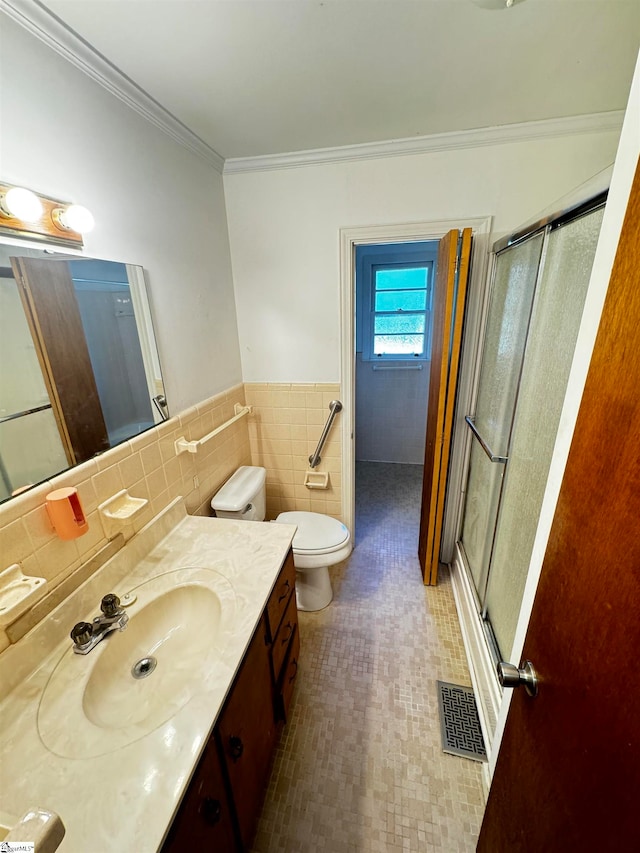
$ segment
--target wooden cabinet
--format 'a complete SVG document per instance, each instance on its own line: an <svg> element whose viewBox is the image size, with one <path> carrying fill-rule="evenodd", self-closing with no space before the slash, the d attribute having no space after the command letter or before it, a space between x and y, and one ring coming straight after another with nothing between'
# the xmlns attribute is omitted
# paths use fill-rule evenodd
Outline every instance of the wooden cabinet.
<svg viewBox="0 0 640 853"><path fill-rule="evenodd" d="M236 850L236 833L225 781L218 756L215 742L212 738L207 745L191 782L187 793L173 822L162 849L162 853L182 853L186 850L231 852Z"/></svg>
<svg viewBox="0 0 640 853"><path fill-rule="evenodd" d="M241 666L216 728L216 734L231 788L242 847L248 848L252 840L264 795L277 733L276 724L273 712L273 688L270 664L266 620L263 616Z"/></svg>
<svg viewBox="0 0 640 853"><path fill-rule="evenodd" d="M286 721L298 667L299 639L295 593L295 568L290 550L239 669L224 706L162 849L162 853L176 853L190 849L213 853L233 853L250 849L262 805L279 727Z"/></svg>

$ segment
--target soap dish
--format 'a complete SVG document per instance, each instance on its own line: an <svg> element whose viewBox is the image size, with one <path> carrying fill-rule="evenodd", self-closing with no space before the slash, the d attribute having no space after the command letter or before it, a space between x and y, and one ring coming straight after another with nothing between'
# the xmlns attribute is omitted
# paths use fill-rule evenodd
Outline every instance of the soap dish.
<svg viewBox="0 0 640 853"><path fill-rule="evenodd" d="M98 506L98 511L102 521L106 536L109 538L124 527L131 525L134 519L144 508L148 503L148 499L132 497L126 490L122 490Z"/></svg>
<svg viewBox="0 0 640 853"><path fill-rule="evenodd" d="M0 628L11 624L28 609L38 599L43 596L46 583L45 578L25 576L19 564L14 564L0 572Z"/></svg>

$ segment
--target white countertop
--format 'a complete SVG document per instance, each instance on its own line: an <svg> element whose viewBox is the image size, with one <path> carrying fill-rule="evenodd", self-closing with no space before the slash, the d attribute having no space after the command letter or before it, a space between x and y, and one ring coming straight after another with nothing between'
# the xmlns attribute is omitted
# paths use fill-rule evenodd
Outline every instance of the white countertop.
<svg viewBox="0 0 640 853"><path fill-rule="evenodd" d="M158 851L218 715L289 548L296 528L290 525L240 521L186 516L181 499L163 512L33 630L0 656L0 682L3 694L0 709L0 810L19 815L35 805L58 813L67 831L59 850L65 853L105 853L109 851ZM108 592L123 594L152 577L184 567L211 569L227 578L233 588L235 609L224 648L207 669L197 673L198 691L172 718L133 742L113 749L106 731L104 753L93 757L63 757L47 749L38 732L38 709L50 676L70 647L69 630L77 621L89 620L99 612L100 599ZM74 741L74 728L63 713L57 739L69 737L69 754L83 753ZM86 656L79 656L76 665L88 664L101 645Z"/></svg>

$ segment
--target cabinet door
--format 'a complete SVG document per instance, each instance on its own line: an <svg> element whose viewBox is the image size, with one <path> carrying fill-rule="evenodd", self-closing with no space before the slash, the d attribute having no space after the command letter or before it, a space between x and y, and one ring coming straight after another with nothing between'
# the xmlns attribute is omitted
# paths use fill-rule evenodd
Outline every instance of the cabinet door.
<svg viewBox="0 0 640 853"><path fill-rule="evenodd" d="M215 742L212 738L209 742L165 841L161 853L183 853L188 850L199 851L216 851L216 853L235 853L238 847L232 821L226 789Z"/></svg>
<svg viewBox="0 0 640 853"><path fill-rule="evenodd" d="M273 711L273 692L269 655L270 651L266 641L267 627L263 616L252 640L217 726L217 731L229 778L243 845L249 849L264 797L276 735L276 728Z"/></svg>

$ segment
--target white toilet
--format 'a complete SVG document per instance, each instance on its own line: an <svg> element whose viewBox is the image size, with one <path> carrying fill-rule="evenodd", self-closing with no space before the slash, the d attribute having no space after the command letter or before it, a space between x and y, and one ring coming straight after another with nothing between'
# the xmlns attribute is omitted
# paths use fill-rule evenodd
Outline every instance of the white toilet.
<svg viewBox="0 0 640 853"><path fill-rule="evenodd" d="M329 516L315 512L294 511L280 513L275 522L297 525L297 531L293 540L293 554L296 571L296 596L298 609L309 611L321 610L331 602L333 595L329 576L328 567L344 560L350 555L352 548L350 533L344 524ZM265 485L266 471L263 467L241 466L214 496L210 504L218 517L260 521L265 519Z"/></svg>

